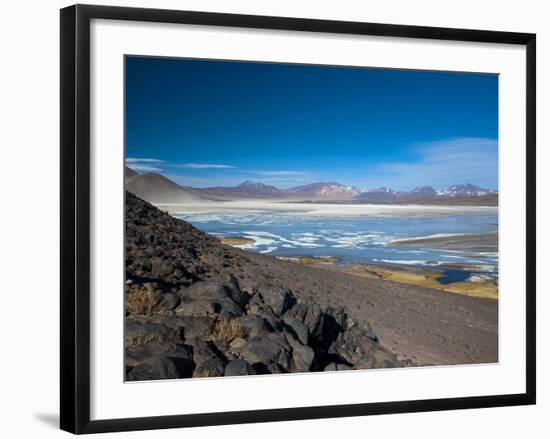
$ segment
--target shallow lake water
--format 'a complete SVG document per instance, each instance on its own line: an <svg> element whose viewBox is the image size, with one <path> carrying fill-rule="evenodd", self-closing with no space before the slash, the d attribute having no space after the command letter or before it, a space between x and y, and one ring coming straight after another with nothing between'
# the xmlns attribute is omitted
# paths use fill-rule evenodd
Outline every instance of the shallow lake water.
<svg viewBox="0 0 550 439"><path fill-rule="evenodd" d="M393 246L388 244L396 240L458 234L497 231L497 214L482 214L476 213L449 215L409 216L360 216L356 217L312 216L281 212L253 213L229 212L180 212L173 215L190 223L204 232L221 237L245 238L251 241L237 247L252 251L276 256L295 257L315 257L328 256L337 258L341 264L353 262L376 263L432 267L442 263L465 264L479 266L478 272L491 273L495 277L498 270L498 254L495 247L495 252L475 252L435 249L424 246ZM463 270L447 270L441 282L445 283L463 280L466 275Z"/></svg>

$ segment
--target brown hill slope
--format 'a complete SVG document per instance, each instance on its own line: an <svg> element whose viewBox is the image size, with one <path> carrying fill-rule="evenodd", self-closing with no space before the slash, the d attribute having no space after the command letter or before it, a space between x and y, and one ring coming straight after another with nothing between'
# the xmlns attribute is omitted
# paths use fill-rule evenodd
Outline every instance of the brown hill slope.
<svg viewBox="0 0 550 439"><path fill-rule="evenodd" d="M125 166L124 171L125 178L128 178L134 176L139 174L131 168L127 166Z"/></svg>
<svg viewBox="0 0 550 439"><path fill-rule="evenodd" d="M157 173L146 173L144 174L135 174L125 179L125 188L140 198L156 205L163 204L183 204L193 202L205 201L208 199L193 189L181 186L169 179Z"/></svg>

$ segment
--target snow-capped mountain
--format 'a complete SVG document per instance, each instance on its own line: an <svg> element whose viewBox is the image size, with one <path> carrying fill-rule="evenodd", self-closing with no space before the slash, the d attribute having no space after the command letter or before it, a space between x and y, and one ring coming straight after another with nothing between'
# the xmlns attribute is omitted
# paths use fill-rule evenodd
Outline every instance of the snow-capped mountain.
<svg viewBox="0 0 550 439"><path fill-rule="evenodd" d="M487 189L468 183L452 185L445 189L437 190L430 186L421 186L408 191L397 191L385 186L372 189L361 190L354 186L345 185L335 182L322 182L312 183L287 189L280 189L274 186L249 180L244 181L238 185L229 187L225 186L202 188L195 188L182 186L162 175L154 173L138 173L133 169L125 167L125 181L127 189L144 199L154 203L175 203L179 200L204 200L265 199L312 202L339 202L358 203L405 204L409 203L416 204L486 205L493 206L498 205L498 191Z"/></svg>
<svg viewBox="0 0 550 439"><path fill-rule="evenodd" d="M400 197L400 193L398 193L392 189L387 187L382 187L374 189L368 189L362 192L355 197L361 201L372 202L386 202Z"/></svg>
<svg viewBox="0 0 550 439"><path fill-rule="evenodd" d="M456 197L468 197L483 196L492 194L496 192L473 185L469 183L463 184L453 185L445 189L437 191L437 195L441 196Z"/></svg>
<svg viewBox="0 0 550 439"><path fill-rule="evenodd" d="M298 198L304 198L308 199L313 198L336 200L352 199L360 194L362 192L356 187L352 186L348 186L333 182L321 182L319 183L314 183L289 189L285 190L285 195Z"/></svg>
<svg viewBox="0 0 550 439"><path fill-rule="evenodd" d="M279 191L276 187L264 184L264 183L249 181L251 180L247 180L242 183L237 186L237 187L246 188L253 190L257 190L266 191L264 190L272 191L274 190Z"/></svg>
<svg viewBox="0 0 550 439"><path fill-rule="evenodd" d="M329 200L333 201L342 200L352 200L362 192L354 186L348 186L333 182L322 182L309 184L288 189L279 189L273 186L247 180L237 186L231 187L212 187L199 190L210 195L228 198L281 198L303 200Z"/></svg>
<svg viewBox="0 0 550 439"><path fill-rule="evenodd" d="M437 190L430 186L418 187L410 191L395 191L390 188L384 187L364 191L355 198L357 201L371 203L411 203L420 202L425 204L432 202L439 204L443 203L447 200L458 200L465 203L469 200L475 203L482 200L490 204L496 204L498 197L498 192L485 189L468 183L453 185L446 189Z"/></svg>
<svg viewBox="0 0 550 439"><path fill-rule="evenodd" d="M418 187L412 190L409 194L413 196L428 197L432 197L437 195L437 192L433 187L429 186L425 186L423 187Z"/></svg>

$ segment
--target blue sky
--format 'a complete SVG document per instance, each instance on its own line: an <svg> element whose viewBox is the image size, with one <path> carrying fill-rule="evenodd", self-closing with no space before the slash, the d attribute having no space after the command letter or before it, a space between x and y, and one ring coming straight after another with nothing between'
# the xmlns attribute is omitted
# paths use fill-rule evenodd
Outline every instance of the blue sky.
<svg viewBox="0 0 550 439"><path fill-rule="evenodd" d="M498 188L498 79L497 75L360 68L134 57L126 57L126 123L125 141L127 164L140 172L160 172L181 184L199 187L236 185L247 179L284 188L320 181L335 181L364 189L386 186L402 191L426 185L438 188L468 182L491 189Z"/></svg>

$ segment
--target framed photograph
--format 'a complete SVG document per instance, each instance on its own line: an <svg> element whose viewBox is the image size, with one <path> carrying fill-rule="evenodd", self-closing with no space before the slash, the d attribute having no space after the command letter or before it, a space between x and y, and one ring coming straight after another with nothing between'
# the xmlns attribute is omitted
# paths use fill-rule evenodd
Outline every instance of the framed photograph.
<svg viewBox="0 0 550 439"><path fill-rule="evenodd" d="M535 404L535 40L534 34L273 17L79 5L61 9L61 428L74 433L87 433Z"/></svg>

